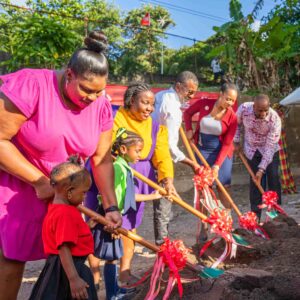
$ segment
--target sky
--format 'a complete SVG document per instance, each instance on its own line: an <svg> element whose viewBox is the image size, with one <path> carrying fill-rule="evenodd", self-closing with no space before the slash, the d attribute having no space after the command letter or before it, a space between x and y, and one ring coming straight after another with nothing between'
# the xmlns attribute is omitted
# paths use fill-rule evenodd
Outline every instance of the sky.
<svg viewBox="0 0 300 300"><path fill-rule="evenodd" d="M184 46L190 46L194 44L193 39L203 41L214 34L213 26L219 26L229 20L229 0L158 0L105 0L109 3L112 3L119 7L122 12L126 12L132 9L141 7L145 4L150 4L154 6L159 4L169 10L171 17L176 24L173 28L166 30L170 33L187 37L191 39L191 40L173 37L169 37L163 41L167 47L177 49ZM264 0L264 5L258 16L259 19L266 15L276 4L274 0ZM255 4L256 0L241 0L243 12L245 16L251 12ZM24 6L25 0L12 0L11 3ZM192 13L187 13L182 11L182 8L192 10ZM177 6L174 10L174 6Z"/></svg>
<svg viewBox="0 0 300 300"><path fill-rule="evenodd" d="M209 37L214 34L213 26L219 26L221 25L230 19L229 12L229 0L162 0L158 1L148 0L112 0L106 2L114 3L123 11L127 11L136 8L142 7L144 3L149 3L154 6L158 3L169 10L171 17L175 22L176 26L168 30L170 33L187 37L198 40L205 40ZM193 41L191 41L184 39L172 37L168 37L165 43L169 48L179 48L183 46L189 46L193 45ZM275 5L275 0L264 0L264 5L259 14L258 19L267 14ZM251 12L255 4L256 0L241 0L243 13L246 15ZM178 6L187 9L192 10L193 14L183 12L178 10ZM173 5L177 6L176 10L171 8Z"/></svg>

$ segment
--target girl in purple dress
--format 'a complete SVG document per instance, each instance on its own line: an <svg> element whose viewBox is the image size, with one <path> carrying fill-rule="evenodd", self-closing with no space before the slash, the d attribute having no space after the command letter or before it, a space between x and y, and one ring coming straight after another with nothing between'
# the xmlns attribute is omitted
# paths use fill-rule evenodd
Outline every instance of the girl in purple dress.
<svg viewBox="0 0 300 300"><path fill-rule="evenodd" d="M76 51L71 58L66 69L59 71L40 69L24 69L8 75L0 76L0 193L0 291L1 299L16 299L21 282L25 261L44 258L44 254L41 236L42 223L47 210L47 202L53 198L54 193L49 181L50 170L56 165L66 160L71 154L77 154L83 159L91 156L91 163L98 188L102 190L103 204L110 227L115 228L121 225L121 216L116 207L113 178L113 168L110 152L113 120L110 103L101 95L105 87L108 74L108 63L104 53L107 47L107 39L101 31L93 31L85 40L85 47Z"/></svg>

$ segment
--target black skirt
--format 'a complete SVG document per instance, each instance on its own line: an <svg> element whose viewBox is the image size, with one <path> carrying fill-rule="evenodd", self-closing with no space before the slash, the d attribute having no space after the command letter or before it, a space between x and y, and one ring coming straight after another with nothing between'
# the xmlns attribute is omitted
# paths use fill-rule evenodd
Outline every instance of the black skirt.
<svg viewBox="0 0 300 300"><path fill-rule="evenodd" d="M123 245L122 240L121 238L117 239L113 239L111 236L111 233L107 232L103 229L104 226L98 223L92 230L92 234L94 239L94 255L99 258L105 260L109 260L111 261L120 259L123 255ZM98 213L104 216L105 214L102 205L100 205L97 210L97 214Z"/></svg>
<svg viewBox="0 0 300 300"><path fill-rule="evenodd" d="M43 269L36 283L33 288L31 295L30 294L29 300L72 300L71 292L70 288L69 281L63 268L59 255L50 255L47 260ZM85 264L86 257L73 257L74 264L77 271L79 275L89 286L87 289L88 295L88 300L98 300L97 294L94 283L93 276L89 268Z"/></svg>

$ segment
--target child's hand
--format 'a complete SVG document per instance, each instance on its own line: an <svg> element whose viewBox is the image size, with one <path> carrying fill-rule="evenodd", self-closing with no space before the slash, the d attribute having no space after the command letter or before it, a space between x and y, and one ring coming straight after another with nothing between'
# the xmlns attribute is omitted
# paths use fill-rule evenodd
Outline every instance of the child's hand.
<svg viewBox="0 0 300 300"><path fill-rule="evenodd" d="M158 190L155 190L155 192L153 192L153 199L161 199L163 197Z"/></svg>
<svg viewBox="0 0 300 300"><path fill-rule="evenodd" d="M92 229L96 226L98 222L96 222L94 218L90 218L87 223L90 229Z"/></svg>
<svg viewBox="0 0 300 300"><path fill-rule="evenodd" d="M121 235L119 233L115 232L111 234L113 240L114 239L120 239L121 237Z"/></svg>
<svg viewBox="0 0 300 300"><path fill-rule="evenodd" d="M70 284L71 294L73 299L83 300L88 299L88 296L87 289L89 286L83 279L78 276L71 280L70 279Z"/></svg>

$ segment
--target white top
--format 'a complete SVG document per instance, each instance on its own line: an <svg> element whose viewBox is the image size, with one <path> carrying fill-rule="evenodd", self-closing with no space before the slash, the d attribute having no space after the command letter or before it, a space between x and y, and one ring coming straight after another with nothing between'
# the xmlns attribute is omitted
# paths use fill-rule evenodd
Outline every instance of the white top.
<svg viewBox="0 0 300 300"><path fill-rule="evenodd" d="M168 138L170 151L173 161L176 163L185 159L185 155L178 147L179 135L179 131L182 121L182 105L178 96L176 92L172 87L170 89L158 92L155 96L155 110L152 114L153 119L157 120L160 124L166 126L168 130Z"/></svg>
<svg viewBox="0 0 300 300"><path fill-rule="evenodd" d="M219 136L222 134L222 125L220 120L215 120L210 114L208 115L203 117L200 122L200 132L205 134L209 134Z"/></svg>
<svg viewBox="0 0 300 300"><path fill-rule="evenodd" d="M215 59L213 59L211 63L211 66L214 74L215 73L221 72L221 68L219 64L219 61Z"/></svg>

